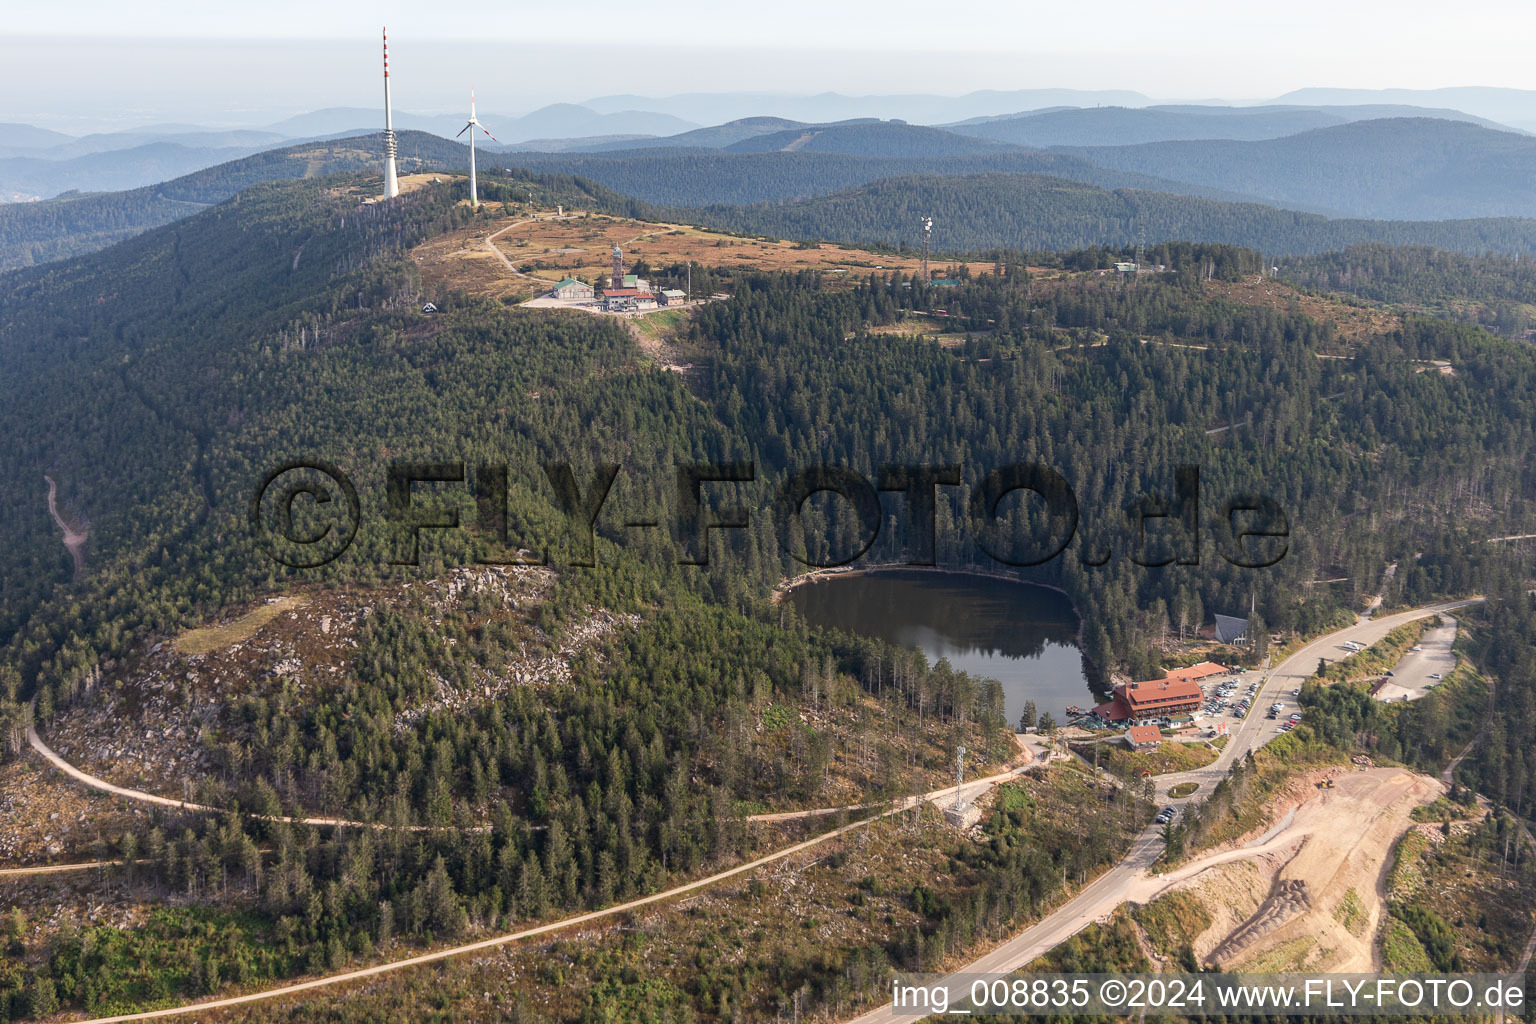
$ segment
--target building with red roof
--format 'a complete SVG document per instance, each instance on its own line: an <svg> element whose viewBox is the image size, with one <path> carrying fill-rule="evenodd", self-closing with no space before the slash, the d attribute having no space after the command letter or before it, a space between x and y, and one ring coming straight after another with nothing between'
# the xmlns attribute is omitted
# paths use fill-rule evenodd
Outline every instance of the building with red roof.
<svg viewBox="0 0 1536 1024"><path fill-rule="evenodd" d="M1147 718L1168 716L1197 710L1204 698L1204 691L1197 681L1187 679L1166 678L1161 680L1133 682L1117 686L1117 695L1123 698L1132 719L1138 720Z"/></svg>
<svg viewBox="0 0 1536 1024"><path fill-rule="evenodd" d="M1126 730L1125 737L1127 743L1133 750L1142 751L1154 748L1162 742L1163 738L1161 731L1156 725L1133 725Z"/></svg>
<svg viewBox="0 0 1536 1024"><path fill-rule="evenodd" d="M1190 667L1172 670L1161 680L1131 682L1117 685L1111 700L1094 708L1095 717L1108 722L1140 721L1150 718L1169 717L1196 711L1204 699L1204 691L1198 680L1227 672L1227 668L1212 662L1203 662Z"/></svg>
<svg viewBox="0 0 1536 1024"><path fill-rule="evenodd" d="M1181 680L1193 680L1197 681L1215 675L1227 674L1229 669L1217 663L1206 661L1189 667L1174 669L1167 672L1165 678Z"/></svg>

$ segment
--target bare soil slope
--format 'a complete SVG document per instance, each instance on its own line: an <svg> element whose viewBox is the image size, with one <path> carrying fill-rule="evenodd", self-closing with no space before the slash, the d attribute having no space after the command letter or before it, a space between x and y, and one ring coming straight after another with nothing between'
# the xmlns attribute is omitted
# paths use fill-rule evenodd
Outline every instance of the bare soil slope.
<svg viewBox="0 0 1536 1024"><path fill-rule="evenodd" d="M1205 961L1227 969L1254 971L1296 970L1366 972L1380 969L1375 939L1383 916L1385 878L1394 844L1413 824L1410 815L1415 807L1433 800L1444 790L1439 782L1403 769L1382 769L1336 773L1333 789L1316 789L1298 805L1290 823L1258 846L1216 853L1172 874L1168 879L1199 897L1211 912L1214 924L1196 940L1196 953Z"/></svg>

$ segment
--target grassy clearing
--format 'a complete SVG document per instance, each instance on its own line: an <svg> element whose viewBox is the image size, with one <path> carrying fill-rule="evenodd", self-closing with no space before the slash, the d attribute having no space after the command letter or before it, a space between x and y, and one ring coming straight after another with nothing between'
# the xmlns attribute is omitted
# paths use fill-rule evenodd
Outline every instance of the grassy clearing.
<svg viewBox="0 0 1536 1024"><path fill-rule="evenodd" d="M1173 798L1183 798L1191 795L1199 789L1199 783L1195 782L1187 782L1178 784L1170 789L1169 796Z"/></svg>
<svg viewBox="0 0 1536 1024"><path fill-rule="evenodd" d="M1354 888L1349 888L1334 910L1332 915L1352 934L1360 936L1368 920L1368 916L1361 902L1358 891Z"/></svg>
<svg viewBox="0 0 1536 1024"><path fill-rule="evenodd" d="M685 309L665 309L635 317L632 321L634 329L648 340L663 343L674 340L686 324L688 315Z"/></svg>
<svg viewBox="0 0 1536 1024"><path fill-rule="evenodd" d="M281 613L301 607L308 603L308 598L301 595L284 595L228 623L188 630L172 641L173 650L186 655L203 655L248 639Z"/></svg>
<svg viewBox="0 0 1536 1024"><path fill-rule="evenodd" d="M1424 880L1419 864L1420 858L1428 848L1430 842L1423 834L1415 830L1404 835L1395 848L1392 865L1387 878L1387 892L1390 899L1395 900L1409 899L1422 888Z"/></svg>
<svg viewBox="0 0 1536 1024"><path fill-rule="evenodd" d="M1143 928L1153 949L1164 955L1177 956L1187 951L1193 961L1192 945L1195 939L1213 924L1210 913L1199 899L1187 892L1174 892L1156 899L1145 905L1132 909L1132 917Z"/></svg>
<svg viewBox="0 0 1536 1024"><path fill-rule="evenodd" d="M569 275L586 280L610 274L612 246L623 248L627 268L642 262L653 268L686 262L724 270L749 269L794 271L813 270L835 275L834 280L858 280L874 269L914 272L922 266L918 254L879 253L853 246L828 245L810 246L788 241L735 235L691 226L642 221L606 215L542 219L513 227L493 243L522 271L553 281ZM516 215L486 221L470 229L451 233L428 244L439 249L456 246L459 239L509 226L522 218ZM991 261L968 264L973 275L993 270Z"/></svg>
<svg viewBox="0 0 1536 1024"><path fill-rule="evenodd" d="M1110 772L1123 778L1139 778L1145 770L1157 775L1180 772L1206 766L1217 759L1220 751L1204 743L1186 743L1178 741L1163 741L1156 750L1141 752L1131 751L1118 740L1073 748L1090 762L1094 760L1096 746L1098 764Z"/></svg>
<svg viewBox="0 0 1536 1024"><path fill-rule="evenodd" d="M1412 821L1423 823L1438 823L1448 820L1455 821L1482 816L1481 812L1472 798L1470 791L1465 791L1470 802L1464 803L1452 800L1445 796L1439 797L1431 803L1414 808L1412 815Z"/></svg>
<svg viewBox="0 0 1536 1024"><path fill-rule="evenodd" d="M1489 683L1469 661L1462 658L1454 670L1430 693L1413 703L1421 705L1418 711L1437 721L1448 718L1441 733L1442 739L1434 748L1412 751L1426 768L1441 769L1466 746L1483 726L1488 715ZM1395 709L1399 714L1406 713L1406 705Z"/></svg>
<svg viewBox="0 0 1536 1024"><path fill-rule="evenodd" d="M1434 969L1426 951L1412 930L1403 922L1394 916L1388 915L1381 941L1383 968L1386 973L1409 973L1428 972Z"/></svg>
<svg viewBox="0 0 1536 1024"><path fill-rule="evenodd" d="M1242 965L1243 971L1251 973L1285 973L1305 970L1309 961L1316 962L1329 954L1331 949L1319 949L1317 939L1311 936L1303 936L1279 944L1265 951L1260 956ZM1319 956L1314 961L1313 954L1315 950Z"/></svg>
<svg viewBox="0 0 1536 1024"><path fill-rule="evenodd" d="M1472 823L1460 823L1429 835L1417 830L1401 841L1389 880L1390 910L1392 917L1410 930L1435 970L1504 971L1515 965L1536 922L1536 862L1517 863L1518 834L1513 821L1488 818Z"/></svg>

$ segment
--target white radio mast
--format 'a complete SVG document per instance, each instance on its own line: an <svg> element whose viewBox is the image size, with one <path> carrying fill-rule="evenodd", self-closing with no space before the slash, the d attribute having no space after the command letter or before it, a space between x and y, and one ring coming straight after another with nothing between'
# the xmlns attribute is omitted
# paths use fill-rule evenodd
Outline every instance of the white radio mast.
<svg viewBox="0 0 1536 1024"><path fill-rule="evenodd" d="M385 107L385 129L384 134L385 156L384 179L384 198L393 198L399 195L399 190L396 163L397 145L392 126L392 119L387 38L387 26L383 31L384 85Z"/></svg>

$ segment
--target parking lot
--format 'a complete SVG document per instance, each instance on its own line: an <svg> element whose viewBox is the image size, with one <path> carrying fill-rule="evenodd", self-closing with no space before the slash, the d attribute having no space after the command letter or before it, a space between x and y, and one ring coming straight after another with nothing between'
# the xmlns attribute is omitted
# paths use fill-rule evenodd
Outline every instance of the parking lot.
<svg viewBox="0 0 1536 1024"><path fill-rule="evenodd" d="M1391 675L1376 692L1376 696L1383 701L1415 700L1437 687L1444 677L1454 670L1457 660L1453 649L1458 627L1456 620L1448 616L1441 616L1442 624L1426 631L1419 643L1394 666Z"/></svg>
<svg viewBox="0 0 1536 1024"><path fill-rule="evenodd" d="M1223 722L1229 729L1247 718L1257 716L1275 721L1275 731L1288 731L1302 718L1296 692L1290 691L1271 697L1268 702L1255 707L1254 703L1261 684L1261 674L1255 670L1224 678L1206 687L1206 699L1197 716L1196 724L1203 736L1218 731Z"/></svg>

